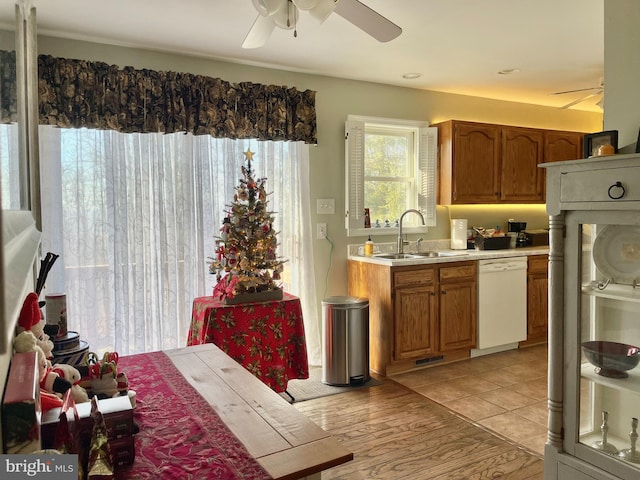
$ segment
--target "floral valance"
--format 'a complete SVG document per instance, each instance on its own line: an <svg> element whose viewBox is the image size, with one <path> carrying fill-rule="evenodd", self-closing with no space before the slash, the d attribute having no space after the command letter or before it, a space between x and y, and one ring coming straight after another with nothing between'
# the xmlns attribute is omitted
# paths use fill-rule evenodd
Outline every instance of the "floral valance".
<svg viewBox="0 0 640 480"><path fill-rule="evenodd" d="M256 138L262 140L289 140L315 144L317 140L315 105L315 92L309 90L303 91L282 86L256 84L248 82L232 83L216 78L185 73L140 70L129 67L121 68L107 63L59 58L40 54L38 61L39 91L39 122L60 127L108 129L124 132L158 132L167 133L182 132L228 138ZM4 110L4 98L0 104Z"/></svg>
<svg viewBox="0 0 640 480"><path fill-rule="evenodd" d="M15 51L10 51L0 50L0 123L8 123L17 121L17 85L16 80L17 76L16 67L16 55Z"/></svg>

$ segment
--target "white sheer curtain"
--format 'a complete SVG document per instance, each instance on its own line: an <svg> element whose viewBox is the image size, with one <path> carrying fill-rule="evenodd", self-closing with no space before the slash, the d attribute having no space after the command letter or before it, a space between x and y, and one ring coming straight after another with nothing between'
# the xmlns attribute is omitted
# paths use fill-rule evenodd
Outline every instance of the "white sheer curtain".
<svg viewBox="0 0 640 480"><path fill-rule="evenodd" d="M6 209L20 209L20 186L19 163L18 138L18 124L2 124L0 127L0 170L2 173L0 176L1 208Z"/></svg>
<svg viewBox="0 0 640 480"><path fill-rule="evenodd" d="M52 268L44 293L65 292L67 297L69 330L77 330L93 351L113 350L123 355L186 346L193 297L211 295L215 279L208 271L208 258L214 254L214 237L219 232L226 205L232 200L245 158L243 152L250 147L255 153L253 166L260 177L266 177L270 209L274 211L282 256L288 259L283 276L285 290L301 298L310 364L320 364L320 339L311 241L308 146L302 143L245 141L179 134L122 134L110 131L40 127L40 152L43 204L43 250L61 254L60 264Z"/></svg>

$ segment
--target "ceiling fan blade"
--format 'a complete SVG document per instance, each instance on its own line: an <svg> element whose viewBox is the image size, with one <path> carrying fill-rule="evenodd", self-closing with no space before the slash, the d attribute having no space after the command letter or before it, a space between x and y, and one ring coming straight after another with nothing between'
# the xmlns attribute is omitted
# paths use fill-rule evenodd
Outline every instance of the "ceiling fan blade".
<svg viewBox="0 0 640 480"><path fill-rule="evenodd" d="M601 90L602 90L603 86L599 86L597 87L583 88L579 89L564 91L550 93L553 95L559 95L563 94L580 92L584 91Z"/></svg>
<svg viewBox="0 0 640 480"><path fill-rule="evenodd" d="M335 12L380 42L387 42L396 38L402 33L402 29L398 26L372 9L357 0L341 0L336 4Z"/></svg>
<svg viewBox="0 0 640 480"><path fill-rule="evenodd" d="M599 95L599 93L591 93L593 94L589 94L560 107L562 109L566 109L577 104L585 101L595 96Z"/></svg>
<svg viewBox="0 0 640 480"><path fill-rule="evenodd" d="M266 17L272 15L280 8L282 4L282 0L252 0L252 2L259 14Z"/></svg>
<svg viewBox="0 0 640 480"><path fill-rule="evenodd" d="M248 49L257 48L263 46L269 38L275 28L275 24L271 18L258 15L258 16L243 41L242 48Z"/></svg>
<svg viewBox="0 0 640 480"><path fill-rule="evenodd" d="M322 24L328 17L336 8L338 0L319 0L309 11L310 15L316 20Z"/></svg>
<svg viewBox="0 0 640 480"><path fill-rule="evenodd" d="M319 0L293 0L294 5L299 9L302 10L310 10L314 8L317 4Z"/></svg>

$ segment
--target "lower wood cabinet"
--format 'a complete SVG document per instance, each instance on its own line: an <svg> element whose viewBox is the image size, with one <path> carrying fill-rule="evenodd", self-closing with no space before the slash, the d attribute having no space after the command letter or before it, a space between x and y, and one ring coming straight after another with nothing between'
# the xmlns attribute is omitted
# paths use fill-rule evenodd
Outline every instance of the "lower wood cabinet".
<svg viewBox="0 0 640 480"><path fill-rule="evenodd" d="M438 351L437 340L437 320L435 280L435 271L432 267L415 270L401 271L393 273L394 287L392 296L394 316L393 327L394 339L393 360L401 360L424 357L433 354Z"/></svg>
<svg viewBox="0 0 640 480"><path fill-rule="evenodd" d="M476 347L477 291L477 262L470 262L450 264L442 264L439 269L439 351L444 352L461 349L470 349Z"/></svg>
<svg viewBox="0 0 640 480"><path fill-rule="evenodd" d="M370 319L370 368L378 374L385 375L410 369L443 357L460 358L468 357L470 349L476 346L477 296L477 261L460 261L437 264L397 267L393 267L349 260L349 295L368 298Z"/></svg>
<svg viewBox="0 0 640 480"><path fill-rule="evenodd" d="M548 328L548 255L534 255L528 257L527 286L527 339L519 344L522 346L547 342Z"/></svg>

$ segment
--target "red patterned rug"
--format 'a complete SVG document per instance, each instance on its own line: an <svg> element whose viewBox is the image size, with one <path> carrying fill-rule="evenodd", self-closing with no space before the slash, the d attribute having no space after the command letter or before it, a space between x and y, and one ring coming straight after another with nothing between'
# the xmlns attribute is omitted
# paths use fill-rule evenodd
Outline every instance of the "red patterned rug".
<svg viewBox="0 0 640 480"><path fill-rule="evenodd" d="M162 351L119 358L118 369L126 373L132 390L136 391L137 404L134 413L134 419L141 431L135 435L136 459L131 467L119 467L116 471L116 478L121 480L140 479L175 479L262 480L271 478L230 431L208 404L177 370L169 358Z"/></svg>

